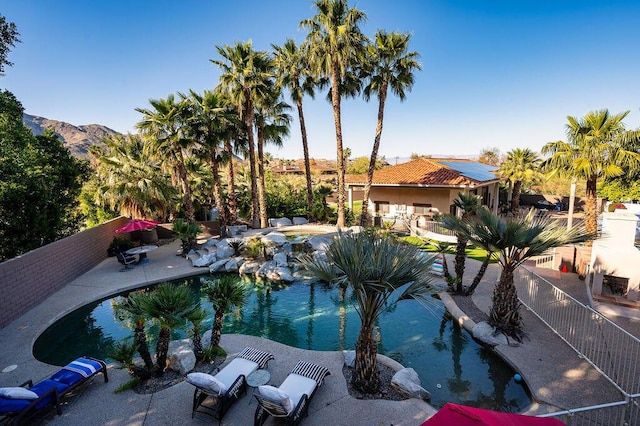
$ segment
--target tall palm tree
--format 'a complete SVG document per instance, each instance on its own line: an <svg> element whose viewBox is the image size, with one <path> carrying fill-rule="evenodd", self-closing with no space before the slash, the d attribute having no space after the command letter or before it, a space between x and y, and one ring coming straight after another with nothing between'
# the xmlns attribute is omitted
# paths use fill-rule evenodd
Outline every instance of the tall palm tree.
<svg viewBox="0 0 640 426"><path fill-rule="evenodd" d="M534 183L543 179L543 175L540 171L540 165L541 161L537 154L528 148L517 148L508 152L505 159L500 166L498 170L499 174L504 178L508 180L511 191L511 211L515 216L519 211L519 201L521 190L523 183Z"/></svg>
<svg viewBox="0 0 640 426"><path fill-rule="evenodd" d="M507 219L500 218L485 208L481 208L476 211L475 219L467 222L468 226L459 230L464 233L466 238L486 250L500 253L499 262L502 269L499 280L494 290L490 315L490 324L507 335L519 340L523 335L523 326L519 308L520 304L514 282L514 273L517 267L528 259L542 254L555 247L588 241L592 237L581 228L567 229L565 225L546 216L538 217L532 209L526 216Z"/></svg>
<svg viewBox="0 0 640 426"><path fill-rule="evenodd" d="M255 141L253 128L255 121L255 101L262 98L271 90L269 82L272 75L271 66L267 66L270 62L267 52L255 51L252 47L252 41L239 42L232 46L215 46L222 60L211 60L211 62L220 67L222 73L220 77L220 90L226 93L230 101L235 105L244 123L248 140L248 149L251 172L251 183L252 201L251 212L252 226L257 229L260 225L259 218L258 192L257 183L258 176L256 167Z"/></svg>
<svg viewBox="0 0 640 426"><path fill-rule="evenodd" d="M142 120L135 125L149 141L149 154L158 158L164 159L172 173L172 175L181 185L183 197L183 204L188 222L194 222L195 218L190 185L185 164L185 157L194 141L185 136L181 110L185 107L183 103L177 102L174 95L170 94L166 99L150 99L151 109L137 108L135 110L143 115Z"/></svg>
<svg viewBox="0 0 640 426"><path fill-rule="evenodd" d="M635 137L636 133L626 132L622 120L628 115L629 111L612 115L607 110L591 111L582 118L568 116L566 130L568 142L562 141L550 142L543 146L542 154L551 156L542 164L546 169L564 176L586 180L585 226L588 233L595 234L597 230L597 185L598 179L615 177L621 175L627 167L633 170L640 168L640 154L625 149L629 137Z"/></svg>
<svg viewBox="0 0 640 426"><path fill-rule="evenodd" d="M328 77L331 81L331 97L336 135L338 211L337 226L345 226L345 178L346 168L343 150L341 115L341 95L353 81L346 78L353 75L352 68L359 63L367 39L362 33L359 26L366 18L366 14L356 8L349 8L346 0L317 0L313 3L317 10L316 15L300 22L300 26L309 30L307 37L310 63L315 77Z"/></svg>
<svg viewBox="0 0 640 426"><path fill-rule="evenodd" d="M244 284L237 276L224 275L214 280L203 280L205 285L202 289L212 304L214 311L214 317L210 347L212 350L219 346L223 325L224 314L232 309L243 305L247 296L247 288Z"/></svg>
<svg viewBox="0 0 640 426"><path fill-rule="evenodd" d="M354 386L365 393L375 393L379 385L379 380L376 361L377 345L374 335L374 324L385 307L392 306L399 301L411 298L426 302L430 301L431 290L429 269L432 262L430 258L420 254L416 246L399 242L392 238L371 231L355 234L338 234L327 251L327 261L317 260L309 260L305 262L309 271L322 280L351 287L356 302L355 307L361 321L361 327L355 347L356 351Z"/></svg>
<svg viewBox="0 0 640 426"><path fill-rule="evenodd" d="M303 98L305 94L313 98L315 94L314 92L315 80L312 76L308 61L308 48L306 43L299 47L293 39L288 38L282 46L272 45L275 53L275 64L277 71L277 84L281 87L286 87L290 93L292 99L296 106L300 125L301 136L303 149L307 196L307 209L309 215L313 210L313 194L311 173L309 156L308 139L303 109Z"/></svg>
<svg viewBox="0 0 640 426"><path fill-rule="evenodd" d="M122 302L119 306L131 315L134 323L134 340L137 351L142 359L147 370L151 370L153 367L153 363L148 346L145 329L147 316L144 308L145 300L148 296L148 293L141 291L137 291L129 294Z"/></svg>
<svg viewBox="0 0 640 426"><path fill-rule="evenodd" d="M226 236L225 231L228 224L228 210L224 202L222 184L220 173L220 164L222 160L223 143L229 136L229 124L233 114L224 104L222 97L215 92L205 90L202 95L191 90L189 96L181 95L183 99L187 101L188 107L183 110L186 111L185 118L193 138L199 144L201 149L199 153L207 159L213 175L213 197L219 214L222 237Z"/></svg>
<svg viewBox="0 0 640 426"><path fill-rule="evenodd" d="M169 283L161 283L141 302L145 313L155 319L158 323L160 328L156 346L156 360L157 374L161 376L167 366L167 357L171 335L171 330L181 323L182 319L196 308L191 291L186 285L177 285Z"/></svg>
<svg viewBox="0 0 640 426"><path fill-rule="evenodd" d="M282 138L289 135L289 128L291 118L285 111L291 108L286 102L278 101L280 91L274 90L269 97L263 98L256 105L256 126L258 137L257 149L258 148L257 162L259 176L258 187L259 191L260 219L261 227L264 228L268 226L267 219L267 209L264 165L265 161L264 145L269 142L277 146L282 146Z"/></svg>
<svg viewBox="0 0 640 426"><path fill-rule="evenodd" d="M463 294L463 277L465 268L466 252L466 248L468 241L465 232L458 232L460 228L460 224L464 225L469 217L475 214L481 204L481 198L474 194L466 194L459 192L457 197L453 202L456 207L462 212L462 216L458 218L452 215L444 215L442 220L445 227L455 231L457 239L455 253L454 267L456 275L454 279L456 286L456 293Z"/></svg>
<svg viewBox="0 0 640 426"><path fill-rule="evenodd" d="M417 60L419 55L416 51L408 52L410 34L402 34L395 32L388 33L382 30L377 30L373 43L367 46L367 57L368 61L364 69L364 75L368 82L364 89L364 98L368 101L373 93L378 96L378 107L376 131L367 174L367 178L364 188L362 213L360 219L360 226L367 226L369 197L374 172L378 158L378 154L383 126L385 104L389 90L403 102L406 97L406 92L411 90L414 82L414 71L422 69Z"/></svg>

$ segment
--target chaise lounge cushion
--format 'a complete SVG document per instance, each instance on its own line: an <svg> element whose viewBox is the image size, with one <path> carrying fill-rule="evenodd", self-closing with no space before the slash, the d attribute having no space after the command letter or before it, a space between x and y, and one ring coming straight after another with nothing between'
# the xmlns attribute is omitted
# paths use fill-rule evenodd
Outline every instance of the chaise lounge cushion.
<svg viewBox="0 0 640 426"><path fill-rule="evenodd" d="M302 397L305 393L309 399L312 396L318 384L316 381L300 375L299 374L291 373L287 377L283 383L279 386L279 390L287 394L291 400L293 407L295 408Z"/></svg>
<svg viewBox="0 0 640 426"><path fill-rule="evenodd" d="M23 387L2 387L0 390L0 397L8 399L16 399L33 400L38 398L38 395L34 392L30 390Z"/></svg>
<svg viewBox="0 0 640 426"><path fill-rule="evenodd" d="M258 387L258 392L264 397L276 403L281 405L287 412L288 415L295 407L291 399L288 394L280 389L270 385L263 385Z"/></svg>
<svg viewBox="0 0 640 426"><path fill-rule="evenodd" d="M226 389L230 388L239 376L242 375L246 378L249 374L258 369L258 363L242 358L238 357L235 358L216 375L215 378L224 385Z"/></svg>

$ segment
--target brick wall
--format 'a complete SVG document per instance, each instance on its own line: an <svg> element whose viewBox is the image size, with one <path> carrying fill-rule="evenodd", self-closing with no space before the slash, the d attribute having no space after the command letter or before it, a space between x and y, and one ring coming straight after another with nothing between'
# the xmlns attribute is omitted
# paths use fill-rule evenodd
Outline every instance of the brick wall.
<svg viewBox="0 0 640 426"><path fill-rule="evenodd" d="M32 308L56 291L101 262L107 257L107 249L113 239L113 230L125 224L129 220L123 216L111 221L31 251L13 259L0 263L0 329Z"/></svg>

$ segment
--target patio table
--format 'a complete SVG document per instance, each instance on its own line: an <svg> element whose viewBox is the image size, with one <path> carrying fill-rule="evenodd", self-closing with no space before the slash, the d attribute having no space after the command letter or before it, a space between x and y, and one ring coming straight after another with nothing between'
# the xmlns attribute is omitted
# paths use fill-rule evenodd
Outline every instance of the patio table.
<svg viewBox="0 0 640 426"><path fill-rule="evenodd" d="M133 255L138 255L139 257L137 264L150 262L147 257L147 253L155 250L159 247L155 245L144 245L146 246L141 246L130 249L126 251L126 254Z"/></svg>

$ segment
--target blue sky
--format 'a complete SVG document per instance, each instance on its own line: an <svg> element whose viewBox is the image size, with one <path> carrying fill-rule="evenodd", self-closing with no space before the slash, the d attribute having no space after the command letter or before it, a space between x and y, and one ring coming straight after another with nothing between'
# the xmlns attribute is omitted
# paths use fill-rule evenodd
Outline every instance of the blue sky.
<svg viewBox="0 0 640 426"><path fill-rule="evenodd" d="M564 138L566 115L581 116L592 110L607 108L612 112L631 111L625 122L628 128L640 128L640 96L638 43L640 39L640 3L636 0L364 0L348 2L368 14L363 32L371 38L377 29L412 33L410 49L419 52L423 70L417 73L413 89L403 104L391 96L387 104L380 153L390 160L416 153L432 155L477 155L483 148L496 147L502 152L525 147L538 150L547 142ZM219 71L209 60L218 58L215 46L252 39L255 49L269 50L272 44L282 44L289 36L301 42L306 34L297 28L300 21L315 14L311 0L246 0L242 2L182 0L126 1L4 0L0 13L17 25L21 40L8 58L15 63L0 80L0 86L14 93L29 113L78 125L100 123L121 132L134 132L141 115L134 108L147 107L149 98L163 98L171 93L210 89L218 85ZM377 101L360 98L343 102L344 146L351 148L353 157L370 154L375 129ZM304 102L312 157L335 159L335 137L331 107L322 94ZM268 147L275 157L291 159L302 157L298 120L293 121L291 135L282 148Z"/></svg>

